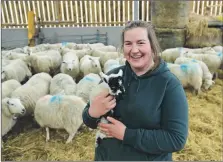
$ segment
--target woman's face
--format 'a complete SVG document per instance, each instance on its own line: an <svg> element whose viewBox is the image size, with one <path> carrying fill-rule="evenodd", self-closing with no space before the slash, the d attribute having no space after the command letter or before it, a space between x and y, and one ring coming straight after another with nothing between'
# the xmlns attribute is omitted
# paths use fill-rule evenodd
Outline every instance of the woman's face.
<svg viewBox="0 0 223 162"><path fill-rule="evenodd" d="M124 34L124 56L131 66L134 71L136 72L140 71L144 71L148 70L153 58L152 57L152 52L149 39L148 38L148 34L146 29L144 28L132 28L134 29L127 30Z"/></svg>

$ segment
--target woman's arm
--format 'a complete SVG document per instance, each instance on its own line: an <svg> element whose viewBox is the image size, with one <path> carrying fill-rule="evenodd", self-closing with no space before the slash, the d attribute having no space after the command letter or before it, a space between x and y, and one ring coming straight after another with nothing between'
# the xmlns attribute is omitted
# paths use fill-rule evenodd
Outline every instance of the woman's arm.
<svg viewBox="0 0 223 162"><path fill-rule="evenodd" d="M95 118L90 116L89 113L89 111L90 103L88 102L84 110L83 111L82 116L84 124L89 127L93 129L96 129L97 127L97 125L100 120L99 118Z"/></svg>
<svg viewBox="0 0 223 162"><path fill-rule="evenodd" d="M186 142L188 134L188 105L186 96L183 87L180 85L175 86L177 87L171 89L167 89L166 93L163 100L161 110L161 129L157 130L135 129L130 129L126 128L123 143L131 146L141 151L153 154L157 154L167 152L173 152L181 150L184 146Z"/></svg>

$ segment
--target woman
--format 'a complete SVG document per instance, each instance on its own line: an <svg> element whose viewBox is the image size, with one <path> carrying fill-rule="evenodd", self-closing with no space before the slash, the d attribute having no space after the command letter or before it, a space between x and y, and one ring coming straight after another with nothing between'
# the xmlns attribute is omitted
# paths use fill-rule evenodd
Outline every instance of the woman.
<svg viewBox="0 0 223 162"><path fill-rule="evenodd" d="M188 105L184 90L180 82L169 70L166 64L158 55L160 53L159 46L152 24L142 21L132 21L126 25L122 33L122 40L124 52L124 56L126 59L126 65L112 70L110 73L117 73L120 68L124 70L124 84L126 90L122 100L116 102L115 98L103 92L92 101L91 106L87 105L83 112L83 122L89 127L94 129L98 127L111 138L105 138L101 141L99 146L95 150L95 161L102 161L153 161L172 160L172 152L181 150L185 145L188 133ZM108 117L110 124L106 124L98 123L99 117L115 107L114 118Z"/></svg>

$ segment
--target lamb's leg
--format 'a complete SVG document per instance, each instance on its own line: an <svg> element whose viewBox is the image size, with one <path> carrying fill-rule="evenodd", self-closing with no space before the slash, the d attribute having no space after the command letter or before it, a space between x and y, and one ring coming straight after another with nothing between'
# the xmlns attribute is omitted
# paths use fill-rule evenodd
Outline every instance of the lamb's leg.
<svg viewBox="0 0 223 162"><path fill-rule="evenodd" d="M102 139L106 137L106 134L102 133L99 129L99 131L97 131L96 136L95 146L97 147L100 143L99 143Z"/></svg>
<svg viewBox="0 0 223 162"><path fill-rule="evenodd" d="M48 142L50 140L49 129L50 128L46 127L46 142Z"/></svg>
<svg viewBox="0 0 223 162"><path fill-rule="evenodd" d="M69 133L69 136L66 142L66 144L70 143L74 137L76 133L77 132L71 132L73 133Z"/></svg>

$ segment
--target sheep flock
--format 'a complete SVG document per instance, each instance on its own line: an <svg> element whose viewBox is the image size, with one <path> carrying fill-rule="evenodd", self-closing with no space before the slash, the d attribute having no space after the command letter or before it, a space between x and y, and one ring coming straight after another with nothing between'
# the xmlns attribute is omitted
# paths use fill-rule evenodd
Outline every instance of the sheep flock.
<svg viewBox="0 0 223 162"><path fill-rule="evenodd" d="M12 161L23 160L50 160L54 161L73 160L93 160L94 154L94 147L96 130L89 129L83 124L82 117L82 112L90 98L91 91L99 84L101 79L100 72L106 73L112 69L126 64L122 51L111 45L104 45L103 43L87 44L78 44L71 42L53 44L43 44L32 47L17 48L10 50L2 50L1 55L2 59L1 64L2 98L2 131L2 160L8 160ZM182 151L173 154L174 160L217 160L222 161L222 108L222 80L221 75L223 68L223 46L213 46L215 47L193 48L193 49L182 47L171 48L163 50L160 55L167 63L168 68L181 82L185 90L189 104L189 113L190 117L189 124L189 137L185 147Z"/></svg>

